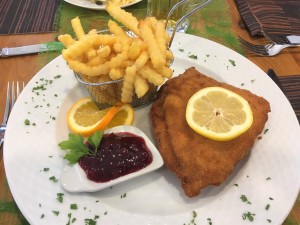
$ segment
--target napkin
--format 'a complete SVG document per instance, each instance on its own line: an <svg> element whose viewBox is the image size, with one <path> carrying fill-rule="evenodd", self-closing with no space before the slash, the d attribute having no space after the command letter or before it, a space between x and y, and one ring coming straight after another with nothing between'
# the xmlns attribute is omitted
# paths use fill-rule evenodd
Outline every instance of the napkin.
<svg viewBox="0 0 300 225"><path fill-rule="evenodd" d="M56 14L59 4L60 0L0 0L0 34L11 34L30 33L51 32L57 30L57 23L56 23L59 18Z"/></svg>
<svg viewBox="0 0 300 225"><path fill-rule="evenodd" d="M290 102L293 108L298 119L299 124L300 122L300 75L293 75L289 76L278 76L280 82L284 93Z"/></svg>
<svg viewBox="0 0 300 225"><path fill-rule="evenodd" d="M251 35L256 36L264 36L264 34L277 35L290 35L288 34L300 35L300 0L234 0L243 21L248 29Z"/></svg>

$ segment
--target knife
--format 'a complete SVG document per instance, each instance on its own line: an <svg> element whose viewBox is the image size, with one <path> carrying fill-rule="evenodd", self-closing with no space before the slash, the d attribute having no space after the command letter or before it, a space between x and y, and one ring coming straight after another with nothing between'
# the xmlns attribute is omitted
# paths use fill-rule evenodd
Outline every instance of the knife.
<svg viewBox="0 0 300 225"><path fill-rule="evenodd" d="M288 35L290 36L286 36L286 37L291 44L300 44L300 36L294 35Z"/></svg>
<svg viewBox="0 0 300 225"><path fill-rule="evenodd" d="M278 86L281 90L282 92L283 90L283 88L280 81L278 77L273 69L269 69L267 73L267 74Z"/></svg>
<svg viewBox="0 0 300 225"><path fill-rule="evenodd" d="M48 43L47 43L32 45L16 47L4 48L0 48L0 58L4 58L13 56L31 54L43 52L60 51L65 47L59 42L50 42Z"/></svg>

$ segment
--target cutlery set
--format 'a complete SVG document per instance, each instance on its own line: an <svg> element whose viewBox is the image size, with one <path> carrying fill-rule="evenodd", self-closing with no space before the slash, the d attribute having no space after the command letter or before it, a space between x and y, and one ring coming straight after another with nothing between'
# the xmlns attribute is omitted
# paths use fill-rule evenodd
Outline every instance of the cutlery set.
<svg viewBox="0 0 300 225"><path fill-rule="evenodd" d="M291 47L300 47L300 36L295 35L283 36L276 36L267 34L269 35L265 35L271 42L265 45L259 45L251 43L247 41L240 37L238 39L241 45L248 51L255 54L263 56L272 56L276 55L286 48ZM47 43L38 44L25 46L15 47L10 47L0 48L0 58L5 58L14 56L31 54L38 53L56 51L60 51L63 47L60 42L52 42L55 44L51 45Z"/></svg>
<svg viewBox="0 0 300 225"><path fill-rule="evenodd" d="M290 47L295 47L300 46L300 36L293 35L285 36L280 36L266 35L266 39L267 37L271 42L267 44L263 45L259 45L251 43L247 41L240 37L238 38L241 45L249 52L257 55L266 56L273 56L278 54L284 49Z"/></svg>

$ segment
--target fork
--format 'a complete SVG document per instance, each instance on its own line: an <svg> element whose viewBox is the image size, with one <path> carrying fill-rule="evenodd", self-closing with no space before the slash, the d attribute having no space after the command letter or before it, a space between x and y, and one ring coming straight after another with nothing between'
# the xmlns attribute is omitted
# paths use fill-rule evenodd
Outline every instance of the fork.
<svg viewBox="0 0 300 225"><path fill-rule="evenodd" d="M14 105L14 104L20 93L24 88L25 85L23 81L22 84L22 90L20 90L20 86L18 81L17 80L16 85L14 81L13 80L11 87L9 82L8 81L7 87L7 91L5 109L4 114L2 120L2 122L0 126L0 139L1 137L0 143L0 147L1 147L4 141L4 136L8 119L10 113Z"/></svg>
<svg viewBox="0 0 300 225"><path fill-rule="evenodd" d="M253 44L239 37L239 41L244 48L250 52L258 55L265 56L272 56L276 55L284 49L288 47L293 47L300 46L300 45L286 44L277 44L273 42L265 45L259 45Z"/></svg>

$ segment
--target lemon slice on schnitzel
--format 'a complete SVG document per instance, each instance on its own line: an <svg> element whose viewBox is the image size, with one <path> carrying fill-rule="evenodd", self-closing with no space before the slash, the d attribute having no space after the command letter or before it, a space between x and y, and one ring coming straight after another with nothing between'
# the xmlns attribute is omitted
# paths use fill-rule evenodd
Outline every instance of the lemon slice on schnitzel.
<svg viewBox="0 0 300 225"><path fill-rule="evenodd" d="M208 87L198 91L189 99L186 110L186 119L188 124L194 131L207 138L218 141L226 141L234 139L248 130L251 126L253 122L253 116L251 108L248 102L241 96L227 89L220 87Z"/></svg>
<svg viewBox="0 0 300 225"><path fill-rule="evenodd" d="M84 136L88 136L92 134L97 130L101 130L110 128L115 126L124 125L132 125L134 118L134 110L130 104L118 103L114 106L106 109L101 110L94 102L90 97L86 97L78 100L79 101L75 102L69 111L67 117L67 121L69 129L74 133L80 134Z"/></svg>

